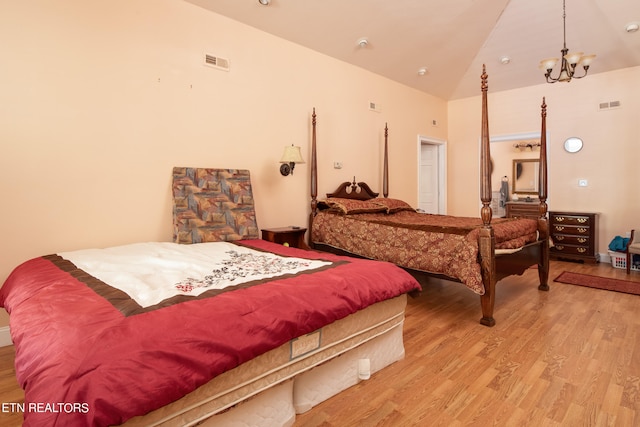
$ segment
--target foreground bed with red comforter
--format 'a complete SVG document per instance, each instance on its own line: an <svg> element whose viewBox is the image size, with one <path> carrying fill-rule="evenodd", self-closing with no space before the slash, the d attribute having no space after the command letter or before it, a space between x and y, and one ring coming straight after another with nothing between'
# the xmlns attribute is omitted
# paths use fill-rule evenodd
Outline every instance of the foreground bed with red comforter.
<svg viewBox="0 0 640 427"><path fill-rule="evenodd" d="M200 279L188 271L177 286L187 293L144 305L79 269L62 256L35 258L17 267L0 290L0 304L9 311L12 338L16 347L16 369L18 381L25 391L25 426L113 425L160 407L180 398L216 376L296 337L306 334L373 304L419 288L418 284L408 273L389 263L355 259L285 247L260 240L244 240L238 245L289 257L328 261L320 268L255 280L217 290L207 290L195 297L189 294L194 288L210 286L211 276ZM162 275L162 266L170 264L171 260L162 258L148 276ZM229 272L227 267L215 268L220 277ZM137 263L139 259L132 255L130 262Z"/></svg>

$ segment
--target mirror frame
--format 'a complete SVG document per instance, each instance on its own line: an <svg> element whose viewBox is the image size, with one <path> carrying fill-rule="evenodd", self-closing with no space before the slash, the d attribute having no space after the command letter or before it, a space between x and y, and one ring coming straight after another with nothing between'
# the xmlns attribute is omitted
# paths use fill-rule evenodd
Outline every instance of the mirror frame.
<svg viewBox="0 0 640 427"><path fill-rule="evenodd" d="M513 159L512 189L512 193L517 194L532 194L537 195L539 192L539 159L535 158L528 159ZM523 190L517 188L518 169L518 165L524 163L535 163L534 175L535 175L534 185L534 189L527 189Z"/></svg>

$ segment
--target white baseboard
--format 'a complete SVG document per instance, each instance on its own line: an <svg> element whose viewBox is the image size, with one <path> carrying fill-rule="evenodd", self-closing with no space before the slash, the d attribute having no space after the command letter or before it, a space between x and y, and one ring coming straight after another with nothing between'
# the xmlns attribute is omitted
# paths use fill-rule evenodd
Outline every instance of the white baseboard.
<svg viewBox="0 0 640 427"><path fill-rule="evenodd" d="M13 345L10 334L10 330L9 326L3 326L5 327L0 327L0 347L9 346L9 345Z"/></svg>

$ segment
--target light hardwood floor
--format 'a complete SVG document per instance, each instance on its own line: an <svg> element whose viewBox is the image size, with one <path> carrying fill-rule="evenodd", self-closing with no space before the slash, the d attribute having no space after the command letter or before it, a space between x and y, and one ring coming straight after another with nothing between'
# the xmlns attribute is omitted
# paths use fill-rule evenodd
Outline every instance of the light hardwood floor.
<svg viewBox="0 0 640 427"><path fill-rule="evenodd" d="M640 288L640 272L632 272L630 276L608 264L586 265L552 260L549 292L537 291L537 270L529 270L524 275L506 278L498 284L495 311L496 327L488 328L477 323L481 316L479 297L460 284L432 279L423 280L423 295L408 302L404 331L406 357L364 381L297 417L295 427L322 426L488 426L640 426L640 296L556 283L551 281L565 270L637 281ZM0 403L22 402L24 397L15 379L13 346L0 348ZM0 426L21 425L21 414L0 412Z"/></svg>
<svg viewBox="0 0 640 427"><path fill-rule="evenodd" d="M488 328L477 323L480 317L479 298L461 285L432 279L423 283L424 291L420 297L409 301L404 329L406 357L348 390L297 417L296 426L490 426L639 426L640 420L640 296L550 282L550 292L537 291L537 270L529 270L524 275L507 278L498 284L495 315L496 327ZM550 281L566 270L637 281L640 288L640 273L632 272L630 276L608 264L586 265L552 260Z"/></svg>

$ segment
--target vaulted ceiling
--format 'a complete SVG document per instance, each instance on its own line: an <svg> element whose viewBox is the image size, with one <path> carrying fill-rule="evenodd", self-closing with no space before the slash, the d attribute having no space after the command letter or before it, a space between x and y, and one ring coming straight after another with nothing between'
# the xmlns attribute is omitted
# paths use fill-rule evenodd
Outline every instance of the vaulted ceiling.
<svg viewBox="0 0 640 427"><path fill-rule="evenodd" d="M544 74L538 65L542 59L559 56L563 45L563 5L561 0L271 0L265 7L256 0L184 0L206 9L425 92L447 100L477 95L482 64L486 64L492 92L545 83ZM570 52L580 51L597 56L588 73L593 74L640 65L640 31L628 32L626 26L640 23L640 0L566 0L566 42ZM369 42L363 47L357 42L364 38ZM509 64L501 63L504 56L509 58ZM420 68L427 68L424 75L418 74Z"/></svg>

